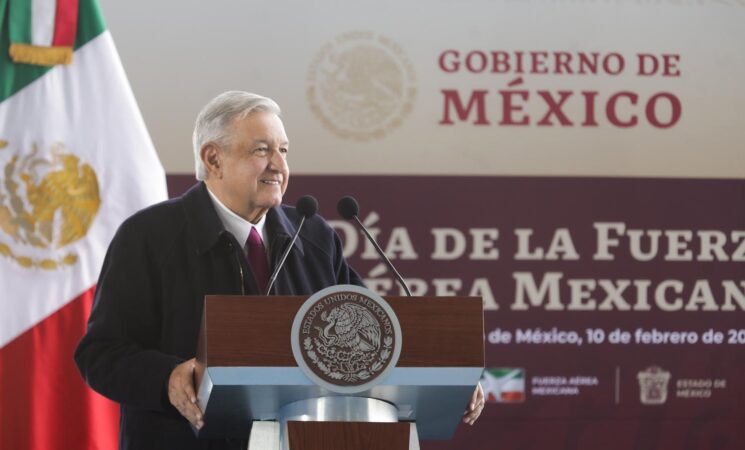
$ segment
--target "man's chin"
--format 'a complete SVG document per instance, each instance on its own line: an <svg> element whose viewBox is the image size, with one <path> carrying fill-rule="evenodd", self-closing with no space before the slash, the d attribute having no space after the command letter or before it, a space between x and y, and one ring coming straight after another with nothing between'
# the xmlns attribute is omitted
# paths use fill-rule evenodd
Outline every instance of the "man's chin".
<svg viewBox="0 0 745 450"><path fill-rule="evenodd" d="M271 199L269 199L265 202L263 204L266 209L270 209L278 206L282 204L282 196L278 196Z"/></svg>

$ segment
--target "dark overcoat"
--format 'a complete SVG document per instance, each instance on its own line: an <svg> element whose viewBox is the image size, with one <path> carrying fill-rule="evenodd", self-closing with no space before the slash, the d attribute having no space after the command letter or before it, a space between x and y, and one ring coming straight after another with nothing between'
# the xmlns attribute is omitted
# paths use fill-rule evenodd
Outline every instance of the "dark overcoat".
<svg viewBox="0 0 745 450"><path fill-rule="evenodd" d="M75 360L85 380L93 389L121 405L120 448L128 450L207 449L246 448L246 441L214 440L197 439L186 421L169 402L167 392L168 379L174 366L195 356L205 294L234 294L257 295L259 291L242 249L231 233L225 230L215 210L204 183L199 183L182 196L153 206L136 213L121 225L111 243L104 261L87 330L75 353ZM362 284L361 279L345 262L339 237L321 217L314 216L307 220L277 280L273 293L281 295L305 295L336 284ZM301 216L293 207L281 205L267 212L266 233L268 237L272 270L300 222Z"/></svg>

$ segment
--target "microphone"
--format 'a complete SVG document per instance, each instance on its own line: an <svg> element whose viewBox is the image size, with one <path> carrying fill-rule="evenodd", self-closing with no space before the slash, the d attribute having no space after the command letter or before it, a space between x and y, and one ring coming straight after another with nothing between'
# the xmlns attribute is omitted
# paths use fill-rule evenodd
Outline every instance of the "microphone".
<svg viewBox="0 0 745 450"><path fill-rule="evenodd" d="M317 200L313 196L307 195L299 198L296 204L297 211L302 215L301 220L289 244L283 253L279 263L272 274L269 280L265 294L265 297L269 295L278 275L297 239L306 219L311 217L316 214L318 206Z"/></svg>
<svg viewBox="0 0 745 450"><path fill-rule="evenodd" d="M396 269L375 240L370 234L358 217L359 213L359 205L353 197L349 196L342 197L337 204L337 211L345 220L354 220L374 247L381 258L385 263L390 271L401 285L408 296L412 296L408 286L402 277Z"/></svg>

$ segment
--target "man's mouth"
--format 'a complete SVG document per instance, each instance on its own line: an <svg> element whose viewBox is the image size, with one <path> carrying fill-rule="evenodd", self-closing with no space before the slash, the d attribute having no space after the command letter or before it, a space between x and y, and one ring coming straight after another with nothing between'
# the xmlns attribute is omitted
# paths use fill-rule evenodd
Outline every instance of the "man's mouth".
<svg viewBox="0 0 745 450"><path fill-rule="evenodd" d="M260 180L261 183L271 185L276 185L278 186L282 183L278 180L274 180L268 179L270 180Z"/></svg>

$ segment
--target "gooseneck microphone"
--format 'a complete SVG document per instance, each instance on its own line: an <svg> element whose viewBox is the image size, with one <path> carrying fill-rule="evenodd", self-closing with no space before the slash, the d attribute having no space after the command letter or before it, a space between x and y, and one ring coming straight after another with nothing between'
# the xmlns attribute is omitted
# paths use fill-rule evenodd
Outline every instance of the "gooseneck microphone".
<svg viewBox="0 0 745 450"><path fill-rule="evenodd" d="M349 196L345 196L338 201L337 206L338 213L346 220L354 220L359 227L363 232L367 238L373 245L380 257L385 263L390 271L401 285L408 296L412 296L408 286L402 277L385 254L378 244L359 219L359 205L353 197Z"/></svg>
<svg viewBox="0 0 745 450"><path fill-rule="evenodd" d="M267 296L269 295L278 275L297 239L306 219L311 217L316 214L318 206L317 200L313 196L307 195L299 198L296 204L296 209L302 216L301 220L291 240L283 253L279 263L272 274L269 280L265 294Z"/></svg>

